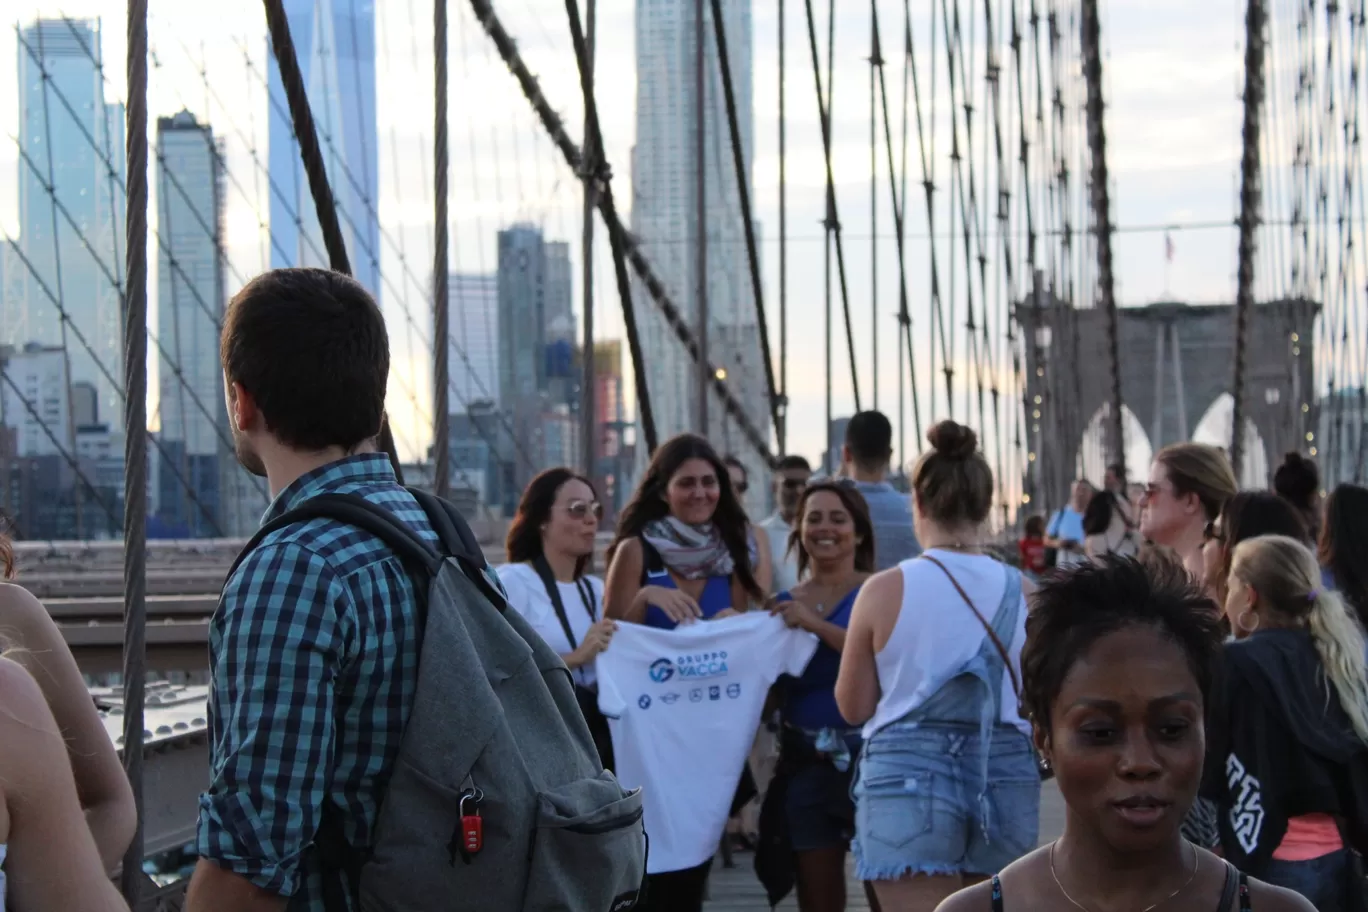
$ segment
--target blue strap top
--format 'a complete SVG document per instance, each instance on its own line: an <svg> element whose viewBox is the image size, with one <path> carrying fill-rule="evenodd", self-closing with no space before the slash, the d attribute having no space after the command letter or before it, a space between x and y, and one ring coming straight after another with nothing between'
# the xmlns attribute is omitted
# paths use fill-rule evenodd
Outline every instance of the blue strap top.
<svg viewBox="0 0 1368 912"><path fill-rule="evenodd" d="M708 578L702 592L697 600L704 619L709 619L732 606L731 581L729 576L714 576ZM668 617L663 610L654 605L648 605L644 619L644 625L661 629L673 629L678 625ZM674 589L679 588L667 570L652 571L647 569L645 584Z"/></svg>
<svg viewBox="0 0 1368 912"><path fill-rule="evenodd" d="M784 720L789 724L798 728L816 731L824 728L845 729L850 727L841 715L835 701L834 688L840 665L841 654L822 641L803 673L793 680L783 712ZM848 627L854 601L861 587L857 586L848 594L825 616L825 620L844 629ZM776 596L776 602L793 601L791 593L785 590Z"/></svg>

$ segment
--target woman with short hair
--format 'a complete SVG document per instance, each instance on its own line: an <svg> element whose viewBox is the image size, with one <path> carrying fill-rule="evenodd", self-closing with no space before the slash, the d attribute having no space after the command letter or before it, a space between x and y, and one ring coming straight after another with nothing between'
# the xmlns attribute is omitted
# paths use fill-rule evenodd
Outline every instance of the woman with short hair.
<svg viewBox="0 0 1368 912"><path fill-rule="evenodd" d="M1034 744L1053 771L1065 804L1064 834L1003 869L989 881L959 892L937 908L939 912L1044 912L1109 909L1208 912L1313 912L1312 904L1290 891L1260 883L1184 837L1179 827L1201 784L1207 747L1203 721L1208 702L1214 700L1220 645L1216 607L1176 563L1110 558L1045 580L1034 597L1021 664L1022 706L1032 722Z"/></svg>

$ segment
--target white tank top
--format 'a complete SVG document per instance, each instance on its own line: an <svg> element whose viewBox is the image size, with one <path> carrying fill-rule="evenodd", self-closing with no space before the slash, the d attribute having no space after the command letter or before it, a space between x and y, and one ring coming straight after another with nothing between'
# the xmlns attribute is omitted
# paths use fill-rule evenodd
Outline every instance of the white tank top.
<svg viewBox="0 0 1368 912"><path fill-rule="evenodd" d="M865 739L917 709L978 653L988 634L942 570L927 560L911 559L898 564L903 577L903 597L888 643L874 656L881 695L874 714L864 727ZM931 549L931 553L950 571L985 619L991 623L1006 590L1009 568L990 556ZM1000 722L1016 727L1029 737L1031 726L1018 714L1018 701L1009 675L1003 675ZM1020 679L1020 653L1025 640L1026 605L1023 596L1014 633L1006 647L1016 676Z"/></svg>

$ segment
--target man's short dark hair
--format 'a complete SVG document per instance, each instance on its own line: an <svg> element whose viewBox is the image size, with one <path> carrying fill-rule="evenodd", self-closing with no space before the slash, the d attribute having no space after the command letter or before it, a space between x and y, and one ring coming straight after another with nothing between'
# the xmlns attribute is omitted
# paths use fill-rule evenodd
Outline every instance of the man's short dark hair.
<svg viewBox="0 0 1368 912"><path fill-rule="evenodd" d="M312 452L334 446L351 449L380 433L390 359L384 318L374 299L360 283L342 274L312 267L271 270L254 278L230 300L224 316L221 339L221 362L229 383L240 383L261 411L266 427L286 446Z"/></svg>
<svg viewBox="0 0 1368 912"><path fill-rule="evenodd" d="M800 470L810 472L812 471L809 461L801 455L792 454L781 457L777 464L777 470L781 471L790 470Z"/></svg>
<svg viewBox="0 0 1368 912"><path fill-rule="evenodd" d="M890 461L892 454L892 440L893 430L888 418L881 412L872 410L856 413L849 421L846 428L845 443L849 449L852 460L861 467L870 469L885 465Z"/></svg>

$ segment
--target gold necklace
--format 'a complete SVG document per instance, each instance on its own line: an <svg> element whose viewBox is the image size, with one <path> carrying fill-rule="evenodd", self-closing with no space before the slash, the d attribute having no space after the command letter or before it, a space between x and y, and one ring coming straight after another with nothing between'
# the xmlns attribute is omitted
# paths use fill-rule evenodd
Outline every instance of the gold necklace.
<svg viewBox="0 0 1368 912"><path fill-rule="evenodd" d="M1192 870L1188 878L1181 886L1164 898L1144 908L1141 912L1149 912L1173 899L1187 888L1194 881L1199 865L1199 856L1195 846L1192 846L1193 857ZM1061 893L1071 904L1084 912L1091 912L1087 908L1072 897L1063 886L1057 874L1055 866L1055 850L1059 840L1051 843L1049 854L1049 864L1052 877ZM1185 839L1183 844L1192 845Z"/></svg>

